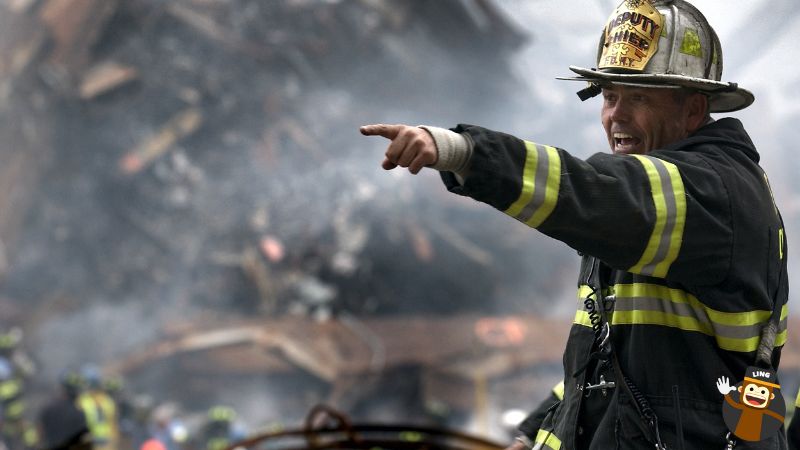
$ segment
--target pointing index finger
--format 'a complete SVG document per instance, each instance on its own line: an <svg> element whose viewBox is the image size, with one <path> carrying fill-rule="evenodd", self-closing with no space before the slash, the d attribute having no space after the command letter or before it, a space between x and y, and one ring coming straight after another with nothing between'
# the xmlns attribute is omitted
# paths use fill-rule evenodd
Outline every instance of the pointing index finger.
<svg viewBox="0 0 800 450"><path fill-rule="evenodd" d="M384 137L388 139L394 139L402 128L402 125L373 124L363 126L359 129L362 134L366 136L380 136Z"/></svg>

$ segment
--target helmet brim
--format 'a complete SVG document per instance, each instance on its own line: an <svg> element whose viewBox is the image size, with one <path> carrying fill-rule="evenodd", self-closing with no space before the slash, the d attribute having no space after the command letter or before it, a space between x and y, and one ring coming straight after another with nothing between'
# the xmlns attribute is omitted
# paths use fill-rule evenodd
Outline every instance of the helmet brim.
<svg viewBox="0 0 800 450"><path fill-rule="evenodd" d="M574 66L569 66L570 70L576 73L580 77L560 77L556 79L571 81L583 81L602 85L606 83L642 87L660 87L665 88L676 87L683 87L699 91L707 95L709 99L709 112L715 113L722 112L730 112L743 109L751 105L755 99L752 93L736 84L673 74L614 73Z"/></svg>

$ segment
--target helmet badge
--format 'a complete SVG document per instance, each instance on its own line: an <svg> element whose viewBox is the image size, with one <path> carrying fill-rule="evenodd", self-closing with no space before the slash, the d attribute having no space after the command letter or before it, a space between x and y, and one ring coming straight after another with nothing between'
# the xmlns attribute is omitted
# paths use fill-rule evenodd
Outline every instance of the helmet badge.
<svg viewBox="0 0 800 450"><path fill-rule="evenodd" d="M602 53L598 62L598 69L621 69L629 71L643 71L650 60L657 50L659 38L664 27L664 16L647 0L624 0L611 15L605 29Z"/></svg>

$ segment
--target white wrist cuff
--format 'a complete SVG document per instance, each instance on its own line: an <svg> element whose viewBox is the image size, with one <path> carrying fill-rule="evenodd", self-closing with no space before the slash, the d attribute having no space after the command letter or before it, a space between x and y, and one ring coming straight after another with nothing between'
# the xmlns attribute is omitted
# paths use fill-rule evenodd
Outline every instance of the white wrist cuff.
<svg viewBox="0 0 800 450"><path fill-rule="evenodd" d="M429 132L433 138L437 147L438 153L438 161L429 167L441 171L448 171L456 173L464 173L468 166L473 152L471 141L463 135L443 128L421 125L419 127Z"/></svg>
<svg viewBox="0 0 800 450"><path fill-rule="evenodd" d="M531 449L534 447L534 443L531 439L524 435L519 435L515 437L515 440L523 444L527 449Z"/></svg>

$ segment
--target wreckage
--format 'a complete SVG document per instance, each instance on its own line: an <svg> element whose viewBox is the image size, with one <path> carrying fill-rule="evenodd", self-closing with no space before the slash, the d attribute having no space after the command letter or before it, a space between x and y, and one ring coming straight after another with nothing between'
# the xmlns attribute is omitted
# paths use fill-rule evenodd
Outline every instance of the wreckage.
<svg viewBox="0 0 800 450"><path fill-rule="evenodd" d="M556 290L553 278L571 279L570 258L506 219L478 214L479 206L451 196L432 198L399 176L375 176L376 164L365 164L356 126L369 121L419 117L452 122L452 113L466 111L475 122L506 108L519 83L509 65L512 53L531 40L490 0L393 0L260 2L255 0L1 0L0 5L0 284L2 325L21 324L42 370L34 386L46 386L64 366L92 361L129 380L132 389L181 404L186 411L204 410L212 402L232 403L252 425L299 422L316 402L330 404L357 420L405 421L410 418L500 436L499 413L513 407L529 407L559 379L561 351L571 317L538 315L556 301L568 304L573 295ZM795 355L786 353L782 365L785 374L800 365Z"/></svg>

